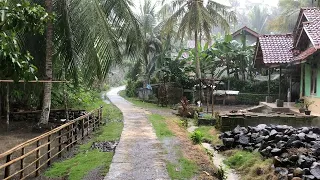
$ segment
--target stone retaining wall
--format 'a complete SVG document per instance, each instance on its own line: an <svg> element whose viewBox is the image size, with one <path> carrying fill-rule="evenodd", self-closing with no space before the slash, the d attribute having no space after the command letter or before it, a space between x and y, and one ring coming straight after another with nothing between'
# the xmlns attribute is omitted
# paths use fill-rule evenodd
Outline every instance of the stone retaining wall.
<svg viewBox="0 0 320 180"><path fill-rule="evenodd" d="M217 123L218 128L222 131L228 131L233 129L238 126L238 125L243 127L252 126L256 126L260 124L284 124L295 127L296 128L308 126L320 126L320 118L314 116L310 116L288 115L264 115L242 114L229 114L227 115L220 115L218 120Z"/></svg>

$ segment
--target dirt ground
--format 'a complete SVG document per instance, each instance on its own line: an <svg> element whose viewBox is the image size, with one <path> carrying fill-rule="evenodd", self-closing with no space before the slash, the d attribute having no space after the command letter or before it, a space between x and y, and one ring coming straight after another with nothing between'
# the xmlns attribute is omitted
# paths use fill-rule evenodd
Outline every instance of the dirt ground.
<svg viewBox="0 0 320 180"><path fill-rule="evenodd" d="M11 122L10 125L10 130L8 133L7 131L5 123L1 123L0 128L0 154L5 152L10 149L28 140L38 136L42 134L40 133L36 133L32 132L32 126L35 124L28 122L20 121L18 122ZM1 121L4 122L4 120Z"/></svg>

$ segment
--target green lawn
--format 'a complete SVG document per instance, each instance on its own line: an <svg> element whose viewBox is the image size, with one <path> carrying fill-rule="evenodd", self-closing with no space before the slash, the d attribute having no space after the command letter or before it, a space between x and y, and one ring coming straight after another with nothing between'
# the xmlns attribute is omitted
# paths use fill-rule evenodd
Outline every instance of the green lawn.
<svg viewBox="0 0 320 180"><path fill-rule="evenodd" d="M179 180L190 179L197 173L198 169L197 165L193 162L185 158L180 158L177 165L169 162L167 162L167 168L170 178L174 180Z"/></svg>
<svg viewBox="0 0 320 180"><path fill-rule="evenodd" d="M79 146L77 155L69 159L60 162L54 163L52 167L45 172L45 176L53 178L57 178L68 177L69 180L80 180L90 171L99 167L102 167L102 174L106 174L108 172L113 156L113 152L100 152L97 150L93 150L90 148L93 142L102 141L108 141L119 140L120 138L123 127L123 122L117 122L117 120L122 119L122 114L120 110L115 106L110 104L105 104L102 100L97 102L90 108L94 109L102 104L104 105L103 112L104 118L108 118L108 123L101 127L99 131L95 134L93 139L88 143Z"/></svg>
<svg viewBox="0 0 320 180"><path fill-rule="evenodd" d="M153 115L149 115L148 118L152 124L156 132L156 134L159 139L163 139L165 137L171 137L175 135L169 130L165 121L165 118L160 115L156 114L151 114Z"/></svg>

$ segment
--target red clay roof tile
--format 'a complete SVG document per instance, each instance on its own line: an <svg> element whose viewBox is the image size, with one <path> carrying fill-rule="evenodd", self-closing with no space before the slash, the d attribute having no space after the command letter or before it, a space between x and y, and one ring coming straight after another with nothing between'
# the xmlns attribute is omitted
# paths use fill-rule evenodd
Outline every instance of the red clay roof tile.
<svg viewBox="0 0 320 180"><path fill-rule="evenodd" d="M284 35L261 35L258 39L258 41L261 47L263 59L264 64L277 64L288 63L292 61L293 59L293 55L292 51L293 47L293 38L292 34L288 34Z"/></svg>
<svg viewBox="0 0 320 180"><path fill-rule="evenodd" d="M310 21L315 21L320 19L320 9L316 7L308 7L306 8L301 8L301 11L303 11L303 13L309 22Z"/></svg>

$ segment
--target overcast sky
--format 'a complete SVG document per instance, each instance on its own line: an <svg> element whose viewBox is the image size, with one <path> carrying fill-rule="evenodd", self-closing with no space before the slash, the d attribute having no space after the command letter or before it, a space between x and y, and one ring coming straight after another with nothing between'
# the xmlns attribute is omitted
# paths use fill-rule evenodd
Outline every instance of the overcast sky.
<svg viewBox="0 0 320 180"><path fill-rule="evenodd" d="M278 4L279 0L240 0L241 4L242 5L246 5L244 4L248 3L248 1L252 3L263 3L268 4L272 6L278 6ZM140 4L140 2L142 2L145 0L131 0L135 3L135 7L138 8L139 8ZM226 1L228 5L229 3L228 1L230 0L215 0L222 3L226 3ZM152 0L152 2L155 1L153 2L157 2L157 0Z"/></svg>

